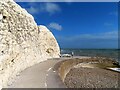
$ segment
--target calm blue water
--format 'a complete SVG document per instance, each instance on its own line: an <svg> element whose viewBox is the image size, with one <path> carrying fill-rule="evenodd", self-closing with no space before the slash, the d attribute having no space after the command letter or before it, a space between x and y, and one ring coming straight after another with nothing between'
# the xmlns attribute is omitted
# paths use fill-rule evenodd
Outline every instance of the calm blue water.
<svg viewBox="0 0 120 90"><path fill-rule="evenodd" d="M85 56L96 57L94 56L105 57L112 58L120 63L120 55L119 57L120 53L120 50L116 49L61 49L61 54L67 54L65 53L72 54L70 53L74 52L74 55L77 56Z"/></svg>

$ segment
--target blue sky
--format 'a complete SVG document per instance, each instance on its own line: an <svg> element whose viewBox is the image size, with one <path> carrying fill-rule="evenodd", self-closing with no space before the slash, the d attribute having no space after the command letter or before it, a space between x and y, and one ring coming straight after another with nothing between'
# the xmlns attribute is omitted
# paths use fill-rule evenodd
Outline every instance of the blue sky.
<svg viewBox="0 0 120 90"><path fill-rule="evenodd" d="M94 2L89 2L91 3L84 2L86 3L81 2L77 3L73 2L66 2L60 3L62 2L56 3L49 3L35 2L37 3L31 2L19 2L18 4L25 9L34 16L34 18L38 25L44 25L48 27L55 36L61 48L117 48L118 46L118 3L112 2L98 2L100 3Z"/></svg>

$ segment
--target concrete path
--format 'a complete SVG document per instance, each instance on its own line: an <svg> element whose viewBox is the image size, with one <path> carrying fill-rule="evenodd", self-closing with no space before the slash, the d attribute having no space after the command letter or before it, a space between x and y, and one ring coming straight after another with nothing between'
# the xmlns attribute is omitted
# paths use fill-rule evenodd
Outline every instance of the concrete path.
<svg viewBox="0 0 120 90"><path fill-rule="evenodd" d="M47 60L47 61L37 64L27 69L22 72L21 72L20 76L18 76L14 83L10 86L8 87L11 88L65 88L64 84L62 83L56 72L52 70L53 66L58 62L61 60Z"/></svg>
<svg viewBox="0 0 120 90"><path fill-rule="evenodd" d="M31 67L27 69L22 72L21 73L19 77L18 75L15 81L12 85L8 86L8 88L65 88L65 86L60 79L56 71L52 71L54 70L52 69L56 63L60 62L62 60L71 59L69 58L62 58L58 59L48 60L44 62L42 62ZM85 57L73 57L76 58L87 58Z"/></svg>

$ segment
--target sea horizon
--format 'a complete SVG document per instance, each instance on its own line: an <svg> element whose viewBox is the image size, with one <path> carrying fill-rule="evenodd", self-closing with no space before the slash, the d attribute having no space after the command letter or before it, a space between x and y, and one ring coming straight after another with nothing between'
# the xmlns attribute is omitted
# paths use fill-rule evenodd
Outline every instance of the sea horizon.
<svg viewBox="0 0 120 90"><path fill-rule="evenodd" d="M111 49L94 49L96 48L92 49L93 48L89 49L91 48L87 49L89 48L84 49L82 48L83 49L77 48L63 48L59 51L61 51L61 54L71 54L73 51L75 57L76 56L83 56L96 57L101 57L112 58L114 60L119 62L120 64L120 59L119 55L120 51L119 49L109 48Z"/></svg>

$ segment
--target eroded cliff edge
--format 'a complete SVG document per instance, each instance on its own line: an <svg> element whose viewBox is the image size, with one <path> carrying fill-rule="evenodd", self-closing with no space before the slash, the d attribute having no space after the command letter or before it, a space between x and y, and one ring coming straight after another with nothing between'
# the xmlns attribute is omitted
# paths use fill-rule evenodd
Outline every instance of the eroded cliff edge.
<svg viewBox="0 0 120 90"><path fill-rule="evenodd" d="M11 82L17 74L26 68L38 63L46 60L49 58L59 58L60 54L60 51L59 46L56 40L53 35L45 26L41 26L41 25L38 27L34 20L34 18L24 9L23 9L12 0L0 0L0 88L6 87L8 83L9 84L13 82Z"/></svg>

